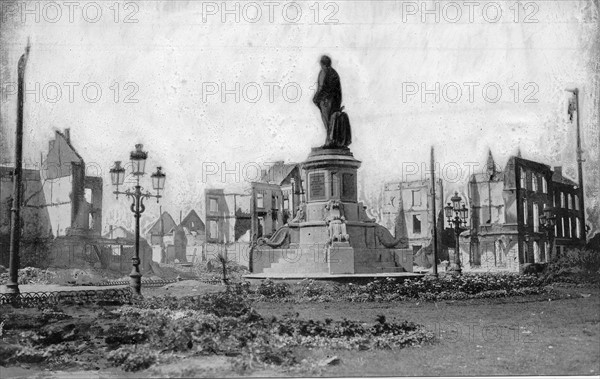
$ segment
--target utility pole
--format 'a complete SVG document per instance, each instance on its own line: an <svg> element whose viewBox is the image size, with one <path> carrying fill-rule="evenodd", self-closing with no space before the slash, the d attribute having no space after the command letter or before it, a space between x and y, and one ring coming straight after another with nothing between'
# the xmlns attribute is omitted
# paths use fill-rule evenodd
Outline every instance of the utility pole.
<svg viewBox="0 0 600 379"><path fill-rule="evenodd" d="M160 262L162 263L166 263L166 255L164 241L164 227L162 215L162 206L159 206L159 212L160 232L160 243L161 253Z"/></svg>
<svg viewBox="0 0 600 379"><path fill-rule="evenodd" d="M576 119L576 155L578 170L578 183L580 195L579 198L579 206L581 218L580 231L583 242L586 241L586 222L585 217L583 177L583 168L582 163L585 161L582 157L583 151L581 145L580 120L580 116L579 91L577 87L573 89L567 89L567 91L574 94L574 102L573 106L569 107L569 112L572 117L573 111L577 112Z"/></svg>
<svg viewBox="0 0 600 379"><path fill-rule="evenodd" d="M18 61L18 98L17 119L15 145L15 167L13 175L14 186L13 191L13 202L11 210L11 224L10 245L9 268L9 279L7 285L7 292L11 294L19 294L18 279L19 257L19 252L21 236L21 223L20 212L22 189L22 160L23 138L23 118L24 96L24 77L30 48L29 39L25 51Z"/></svg>
<svg viewBox="0 0 600 379"><path fill-rule="evenodd" d="M433 229L433 275L438 276L437 264L438 250L437 220L436 201L436 193L435 170L434 148L432 145L431 150L431 175L432 195L432 199L433 223L432 221Z"/></svg>

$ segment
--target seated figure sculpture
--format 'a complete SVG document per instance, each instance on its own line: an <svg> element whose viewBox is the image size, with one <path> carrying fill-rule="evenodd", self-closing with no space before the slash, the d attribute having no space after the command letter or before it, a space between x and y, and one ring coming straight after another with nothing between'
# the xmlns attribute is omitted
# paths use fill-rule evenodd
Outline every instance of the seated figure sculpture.
<svg viewBox="0 0 600 379"><path fill-rule="evenodd" d="M339 201L335 200L330 200L325 206L325 210L328 212L325 219L328 231L328 241L330 245L334 242L349 242L349 236L346 229L346 221L343 215L343 205Z"/></svg>

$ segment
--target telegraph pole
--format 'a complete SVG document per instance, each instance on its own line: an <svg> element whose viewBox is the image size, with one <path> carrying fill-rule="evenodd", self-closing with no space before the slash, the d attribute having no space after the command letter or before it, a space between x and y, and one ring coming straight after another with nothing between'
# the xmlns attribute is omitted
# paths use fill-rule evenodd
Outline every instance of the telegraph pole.
<svg viewBox="0 0 600 379"><path fill-rule="evenodd" d="M432 195L432 199L433 223L432 221L433 229L433 266L433 275L438 276L437 264L438 250L437 220L436 201L436 193L435 170L434 148L432 145L431 150L431 175Z"/></svg>
<svg viewBox="0 0 600 379"><path fill-rule="evenodd" d="M576 118L576 155L578 171L578 183L580 195L579 198L579 206L581 217L580 231L583 241L586 241L586 222L585 217L583 177L583 167L582 165L585 160L581 157L583 152L581 145L580 120L580 116L579 91L577 87L573 89L567 89L567 91L574 94L574 109L577 113Z"/></svg>
<svg viewBox="0 0 600 379"><path fill-rule="evenodd" d="M583 151L581 145L580 120L580 107L579 100L578 91L577 87L574 91L577 113L576 123L577 151L578 179L579 188L580 186L579 206L582 217L581 222L581 235L583 240L586 241L586 229L584 193L583 174L583 162L585 161L582 157Z"/></svg>
<svg viewBox="0 0 600 379"><path fill-rule="evenodd" d="M19 257L19 252L21 236L21 223L20 212L22 189L22 165L23 133L24 83L25 70L27 63L30 47L29 41L28 41L25 52L20 58L18 62L18 98L17 119L15 145L15 167L13 175L13 181L14 185L13 192L13 201L11 211L11 224L10 245L9 268L9 279L7 285L7 292L11 294L19 294L18 279Z"/></svg>

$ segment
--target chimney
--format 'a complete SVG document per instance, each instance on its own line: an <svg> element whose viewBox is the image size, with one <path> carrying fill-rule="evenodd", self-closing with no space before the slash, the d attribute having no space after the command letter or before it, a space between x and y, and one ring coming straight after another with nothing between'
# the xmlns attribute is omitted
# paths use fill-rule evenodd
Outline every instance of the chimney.
<svg viewBox="0 0 600 379"><path fill-rule="evenodd" d="M562 170L562 166L555 166L554 169L554 174L559 177L563 177Z"/></svg>
<svg viewBox="0 0 600 379"><path fill-rule="evenodd" d="M70 137L70 128L65 128L64 131L64 135L68 143L70 143L71 142Z"/></svg>

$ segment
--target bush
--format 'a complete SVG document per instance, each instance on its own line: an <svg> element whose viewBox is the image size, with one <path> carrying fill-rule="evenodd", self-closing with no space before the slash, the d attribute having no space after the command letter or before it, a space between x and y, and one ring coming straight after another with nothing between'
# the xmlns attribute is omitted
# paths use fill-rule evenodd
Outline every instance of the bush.
<svg viewBox="0 0 600 379"><path fill-rule="evenodd" d="M201 311L214 314L220 317L237 317L251 313L251 308L250 303L248 298L234 291L230 290L221 292L203 294L203 295L180 297L167 296L146 298L135 302L135 306L144 309L191 310Z"/></svg>
<svg viewBox="0 0 600 379"><path fill-rule="evenodd" d="M244 266L239 264L233 260L229 260L224 253L221 252L211 257L205 262L200 262L194 265L195 274L200 278L205 279L222 281L224 276L226 281L231 282L239 282L243 280L243 276L250 273L248 269Z"/></svg>
<svg viewBox="0 0 600 379"><path fill-rule="evenodd" d="M156 357L154 353L146 347L134 345L135 346L126 346L110 352L107 357L109 361L115 366L121 367L125 371L137 371L149 368L152 364L156 362Z"/></svg>
<svg viewBox="0 0 600 379"><path fill-rule="evenodd" d="M116 325L123 330L131 330L144 337L139 341L137 349L133 346L123 347L111 353L109 359L115 365L127 370L140 370L153 362L152 353L144 353L151 357L148 361L139 359L140 346L152 347L153 351L209 355L222 355L236 357L235 366L240 372L255 365L278 365L289 366L298 363L291 347L328 347L348 349L385 348L399 348L432 340L432 334L425 331L422 326L407 322L397 323L389 322L382 316L372 325L350 320L334 321L328 319L324 321L303 320L287 317L266 319L254 312L236 316L218 316L213 309L204 309L207 313L194 310L158 308L141 308L134 306L124 306L113 312L117 317Z"/></svg>
<svg viewBox="0 0 600 379"><path fill-rule="evenodd" d="M516 274L465 274L461 276L447 276L438 278L426 276L414 279L405 279L393 278L377 279L363 285L352 284L340 285L323 284L313 280L306 279L299 282L293 287L283 283L277 284L270 280L263 281L257 288L257 300L306 302L317 301L351 301L355 302L378 301L394 301L411 299L431 301L442 300L457 300L475 298L518 296L524 294L519 289L528 288L539 288L538 294L544 292L544 279L531 276L524 276Z"/></svg>
<svg viewBox="0 0 600 379"><path fill-rule="evenodd" d="M292 294L289 284L285 283L276 283L269 279L267 279L262 281L258 287L257 292L261 297L269 299L280 299L288 297Z"/></svg>
<svg viewBox="0 0 600 379"><path fill-rule="evenodd" d="M562 282L597 282L600 271L600 252L592 249L573 249L566 252L566 253L556 258L549 262L542 276L542 280L547 283L555 281Z"/></svg>

